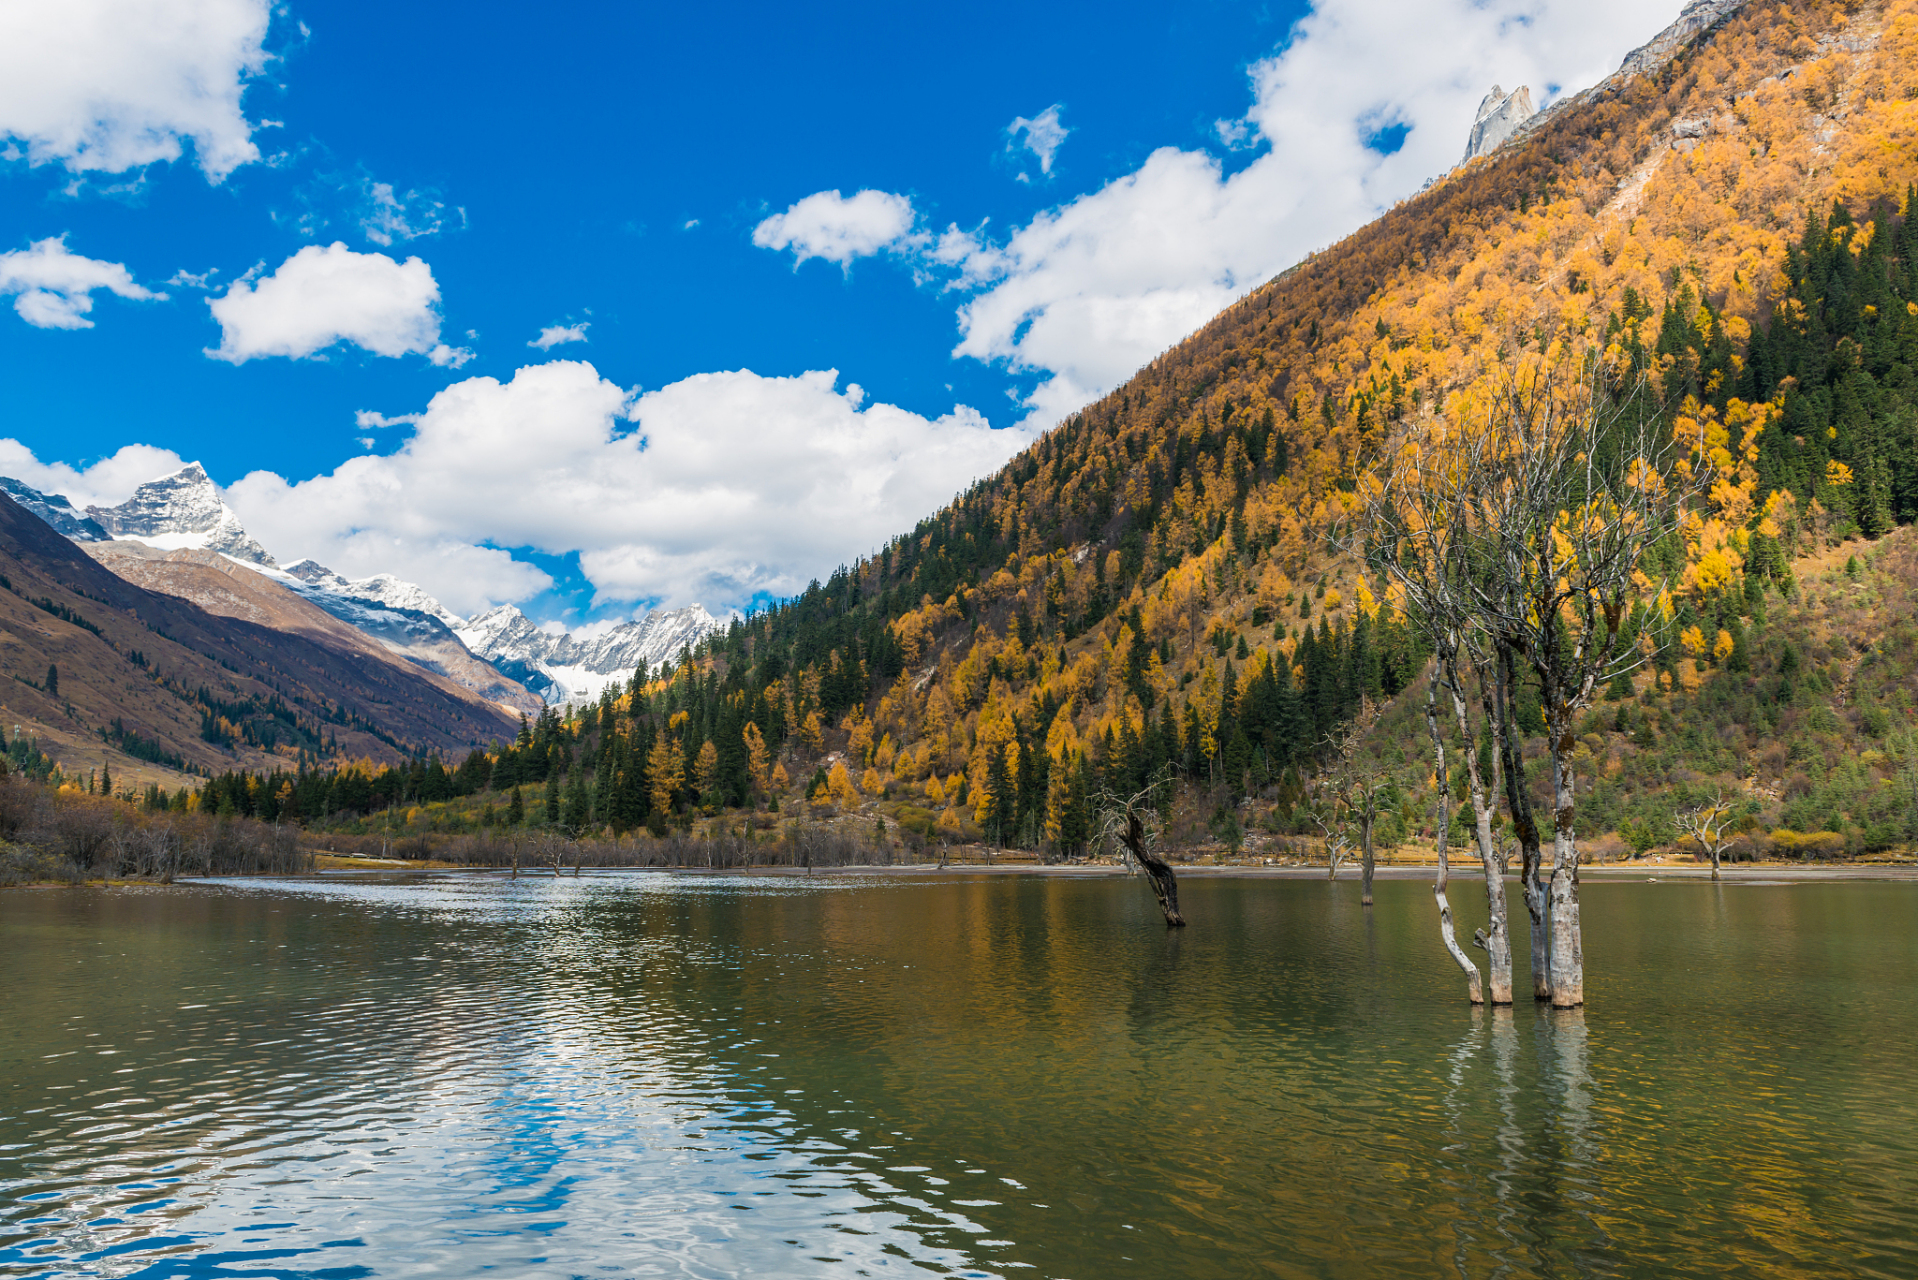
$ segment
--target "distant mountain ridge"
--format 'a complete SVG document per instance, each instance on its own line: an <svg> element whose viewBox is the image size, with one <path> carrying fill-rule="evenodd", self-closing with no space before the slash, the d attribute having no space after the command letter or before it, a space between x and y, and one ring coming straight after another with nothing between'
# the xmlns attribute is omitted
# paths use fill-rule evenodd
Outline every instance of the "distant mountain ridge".
<svg viewBox="0 0 1918 1280"><path fill-rule="evenodd" d="M238 571L241 561L199 549L141 552L113 548L111 538L78 545L10 496L0 496L0 639L0 693L9 721L36 737L72 778L102 764L124 782L144 771L216 773L234 768L291 768L300 757L401 759L427 750L454 755L512 734L518 716L404 662L384 662L326 635L326 630L281 613L268 578ZM222 576L231 591L208 610L177 589L151 590L98 562L88 549L137 557L143 577L198 577L200 594L219 594Z"/></svg>
<svg viewBox="0 0 1918 1280"><path fill-rule="evenodd" d="M642 661L651 669L726 627L724 622L710 614L701 604L650 613L640 619L620 624L596 636L555 633L535 624L513 605L500 606L473 618L456 630L467 647L553 704L576 704L598 698L605 689L629 677Z"/></svg>
<svg viewBox="0 0 1918 1280"><path fill-rule="evenodd" d="M215 552L267 577L409 661L513 710L534 713L544 704L589 700L614 683L627 679L642 660L652 667L725 626L699 605L651 614L594 636L556 634L535 624L514 606L499 606L469 621L452 612L419 586L385 573L353 581L308 558L282 566L246 530L199 462L141 485L127 501L114 507L88 507L83 515L65 496L41 492L15 479L0 477L0 490L74 543L136 542L161 552L183 550ZM134 564L125 557L101 556L108 566Z"/></svg>
<svg viewBox="0 0 1918 1280"><path fill-rule="evenodd" d="M80 513L63 495L45 493L10 477L0 477L0 489L19 505L39 518L64 536L75 542L106 541L112 536L93 519Z"/></svg>

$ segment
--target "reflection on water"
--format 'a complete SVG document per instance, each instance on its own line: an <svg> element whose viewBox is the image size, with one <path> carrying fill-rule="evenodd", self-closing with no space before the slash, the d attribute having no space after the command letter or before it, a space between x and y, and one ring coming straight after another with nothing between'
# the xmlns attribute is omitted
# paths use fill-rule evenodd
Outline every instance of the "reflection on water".
<svg viewBox="0 0 1918 1280"><path fill-rule="evenodd" d="M1350 884L1191 880L1190 930L1165 931L1136 882L607 876L217 884L164 891L23 891L0 895L7 1035L0 1039L0 1275L283 1276L506 1275L1505 1276L1918 1275L1918 1105L1912 1098L1918 885L1586 885L1589 1011L1463 1007L1418 883L1383 882L1369 918Z"/></svg>

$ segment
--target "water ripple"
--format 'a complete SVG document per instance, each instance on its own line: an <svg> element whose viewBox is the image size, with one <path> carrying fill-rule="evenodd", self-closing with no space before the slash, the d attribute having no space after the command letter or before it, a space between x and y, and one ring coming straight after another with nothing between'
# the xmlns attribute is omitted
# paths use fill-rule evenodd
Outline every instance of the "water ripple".
<svg viewBox="0 0 1918 1280"><path fill-rule="evenodd" d="M1918 1274L1912 1060L1918 895L1904 886L1587 886L1590 1013L1461 1007L1418 884L1386 882L1369 916L1346 884L1197 881L1187 888L1194 928L1168 935L1134 882L610 875L198 883L175 892L0 895L11 958L0 1088L0 1276L781 1275L1141 1276Z"/></svg>

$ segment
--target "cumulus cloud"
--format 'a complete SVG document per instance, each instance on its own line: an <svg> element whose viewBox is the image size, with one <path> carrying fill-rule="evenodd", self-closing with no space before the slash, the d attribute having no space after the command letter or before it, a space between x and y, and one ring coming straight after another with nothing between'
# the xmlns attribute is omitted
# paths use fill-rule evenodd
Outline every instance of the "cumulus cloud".
<svg viewBox="0 0 1918 1280"><path fill-rule="evenodd" d="M1007 129L1009 151L1018 145L1038 159L1041 173L1050 176L1055 155L1070 131L1061 124L1060 115L1063 104L1053 104L1034 118L1016 117Z"/></svg>
<svg viewBox="0 0 1918 1280"><path fill-rule="evenodd" d="M179 471L187 462L173 451L142 444L126 445L112 455L84 468L75 468L63 462L42 463L25 445L15 439L0 439L0 475L10 476L44 492L66 495L80 509L90 505L115 506L127 500L142 483Z"/></svg>
<svg viewBox="0 0 1918 1280"><path fill-rule="evenodd" d="M157 300L166 298L138 284L125 266L70 253L62 236L33 242L28 249L0 253L0 297L13 295L15 311L30 324L42 328L80 329L94 326L86 317L93 307L92 291L103 289L130 300Z"/></svg>
<svg viewBox="0 0 1918 1280"><path fill-rule="evenodd" d="M574 325L556 325L543 327L536 338L528 342L528 346L544 351L549 350L555 346L573 342L587 342L586 331L591 322L582 322Z"/></svg>
<svg viewBox="0 0 1918 1280"><path fill-rule="evenodd" d="M810 258L820 258L848 268L853 260L907 243L917 218L909 197L868 188L846 199L837 189L809 195L779 214L766 218L754 228L753 244L777 251L792 250L796 267Z"/></svg>
<svg viewBox="0 0 1918 1280"><path fill-rule="evenodd" d="M326 247L308 245L286 260L274 273L252 284L242 279L207 304L222 330L221 345L207 354L235 363L266 356L306 358L342 341L386 357L423 353L433 364L455 368L472 358L472 352L440 343L439 289L426 262L414 256L401 263L379 253L359 254L338 242Z"/></svg>
<svg viewBox="0 0 1918 1280"><path fill-rule="evenodd" d="M207 179L218 182L237 167L260 158L240 102L248 79L261 73L270 61L264 47L270 16L268 0L60 0L60 4L27 2L0 4L0 135L24 144L29 164L60 163L73 172L119 172L181 157L188 141Z"/></svg>
<svg viewBox="0 0 1918 1280"><path fill-rule="evenodd" d="M962 405L934 420L888 404L867 404L855 386L839 392L833 370L782 378L742 371L702 374L638 397L583 362L555 361L521 369L508 383L482 376L453 384L434 397L402 446L388 455L353 458L329 474L297 482L259 471L234 484L227 497L253 535L284 558L309 555L351 575L386 571L418 582L457 611L469 612L529 595L548 585L545 574L498 549L524 547L556 555L575 553L600 602L737 603L758 592L791 593L828 567L870 551L1032 442L1028 431L992 429L979 413Z"/></svg>
<svg viewBox="0 0 1918 1280"><path fill-rule="evenodd" d="M362 429L390 427L415 424L421 419L421 414L405 414L389 416L377 411L367 410L358 410L355 415L356 426ZM370 440L364 442L370 447Z"/></svg>

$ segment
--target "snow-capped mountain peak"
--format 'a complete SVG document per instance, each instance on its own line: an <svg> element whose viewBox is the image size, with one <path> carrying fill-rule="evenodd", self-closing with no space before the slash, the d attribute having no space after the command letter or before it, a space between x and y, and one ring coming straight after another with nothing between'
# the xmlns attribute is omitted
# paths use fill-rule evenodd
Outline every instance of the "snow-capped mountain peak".
<svg viewBox="0 0 1918 1280"><path fill-rule="evenodd" d="M208 549L256 566L277 567L273 557L245 532L236 513L226 505L204 468L195 461L171 475L142 484L128 501L112 508L88 507L87 516L114 539L132 539L163 550Z"/></svg>
<svg viewBox="0 0 1918 1280"><path fill-rule="evenodd" d="M642 660L652 669L727 625L698 604L650 613L641 618L604 629L598 627L572 632L552 631L535 624L513 605L502 605L478 615L455 630L470 649L553 704L577 704L598 698L604 690L629 678Z"/></svg>
<svg viewBox="0 0 1918 1280"><path fill-rule="evenodd" d="M378 604L390 609L426 614L436 618L451 630L466 625L465 620L448 610L435 598L416 585L385 573L358 580L350 580L308 558L283 566L285 572L310 586L329 593Z"/></svg>

